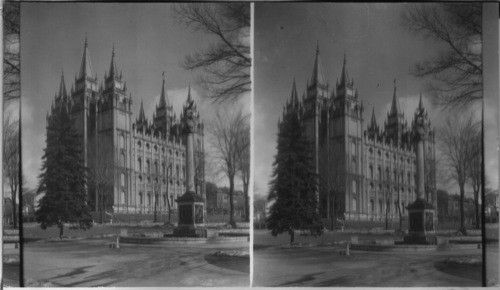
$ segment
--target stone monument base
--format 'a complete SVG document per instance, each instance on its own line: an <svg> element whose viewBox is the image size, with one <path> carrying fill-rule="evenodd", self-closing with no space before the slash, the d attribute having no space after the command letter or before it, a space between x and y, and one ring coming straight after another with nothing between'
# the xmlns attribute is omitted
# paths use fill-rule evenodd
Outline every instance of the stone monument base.
<svg viewBox="0 0 500 290"><path fill-rule="evenodd" d="M404 244L423 244L432 245L436 244L435 227L435 212L434 208L431 204L426 201L422 199L418 199L407 207L408 211L409 219L409 227L408 234L404 238Z"/></svg>
<svg viewBox="0 0 500 290"><path fill-rule="evenodd" d="M207 237L207 231L204 225L204 199L200 196L194 192L188 191L181 196L177 198L179 218L178 226L174 229L173 234L176 237Z"/></svg>
<svg viewBox="0 0 500 290"><path fill-rule="evenodd" d="M207 232L206 228L202 227L191 228L189 227L178 227L174 229L173 234L176 237L193 237L206 238L207 236Z"/></svg>

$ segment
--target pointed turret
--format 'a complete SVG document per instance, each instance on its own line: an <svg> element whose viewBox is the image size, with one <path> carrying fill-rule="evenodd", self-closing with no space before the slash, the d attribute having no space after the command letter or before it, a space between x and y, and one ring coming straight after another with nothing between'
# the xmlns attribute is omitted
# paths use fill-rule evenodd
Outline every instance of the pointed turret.
<svg viewBox="0 0 500 290"><path fill-rule="evenodd" d="M324 80L324 76L322 66L319 57L319 43L317 44L315 60L313 70L310 84L311 86L315 86L319 84L323 85L325 83Z"/></svg>
<svg viewBox="0 0 500 290"><path fill-rule="evenodd" d="M90 58L88 47L87 37L86 36L84 46L84 50L82 60L79 74L79 78L87 77L87 76L91 78L94 75Z"/></svg>
<svg viewBox="0 0 500 290"><path fill-rule="evenodd" d="M420 95L418 109L419 111L423 111L424 109L422 99L422 95L420 91Z"/></svg>
<svg viewBox="0 0 500 290"><path fill-rule="evenodd" d="M402 113L397 96L397 90L396 83L396 79L394 79L394 85L393 98L390 113L390 115L395 115L400 114Z"/></svg>
<svg viewBox="0 0 500 290"><path fill-rule="evenodd" d="M165 87L165 72L163 72L162 75L163 78L162 83L161 96L160 94L159 108L163 108L167 106L166 98Z"/></svg>
<svg viewBox="0 0 500 290"><path fill-rule="evenodd" d="M342 85L346 85L348 81L349 78L346 65L346 53L344 52L343 66L341 76L340 84Z"/></svg>
<svg viewBox="0 0 500 290"><path fill-rule="evenodd" d="M64 72L62 72L61 77L59 92L58 97L66 98L68 97L66 88L65 83L64 76Z"/></svg>
<svg viewBox="0 0 500 290"><path fill-rule="evenodd" d="M143 102L141 99L141 105L139 115L139 117L138 121L145 121L146 119L144 110L143 106Z"/></svg>
<svg viewBox="0 0 500 290"><path fill-rule="evenodd" d="M114 77L116 72L117 74L118 72L114 59L115 55L115 48L113 43L112 52L112 56L110 66L109 73L109 77Z"/></svg>
<svg viewBox="0 0 500 290"><path fill-rule="evenodd" d="M377 124L375 116L374 107L373 107L372 111L372 115L370 124L370 128L376 128L377 126Z"/></svg>
<svg viewBox="0 0 500 290"><path fill-rule="evenodd" d="M191 92L190 83L188 86L188 92L187 103L189 104L193 102L191 94Z"/></svg>

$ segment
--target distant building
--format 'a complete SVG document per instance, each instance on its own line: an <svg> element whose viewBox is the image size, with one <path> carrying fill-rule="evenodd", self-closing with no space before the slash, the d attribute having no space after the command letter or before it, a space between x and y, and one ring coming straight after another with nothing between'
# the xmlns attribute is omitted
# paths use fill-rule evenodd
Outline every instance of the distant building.
<svg viewBox="0 0 500 290"><path fill-rule="evenodd" d="M53 122L51 116L55 108L69 110L74 127L81 137L83 152L84 165L89 168L89 172L99 172L99 167L108 166L109 177L112 181L106 190L106 208L116 213L140 213L167 212L169 202L172 209L177 207L175 199L185 193L185 166L186 136L183 132L182 120L184 112L177 116L167 96L164 77L159 88L160 98L151 121L146 118L142 102L138 118L134 121L132 115L132 95L127 92L127 85L121 71L117 69L114 47L111 56L109 70L99 84L91 62L87 41L85 41L80 69L68 94L63 74L50 114L47 117L47 123ZM194 133L195 167L195 182L197 194L205 197L204 150L204 124L200 120ZM95 203L96 196L89 181L89 200ZM189 89L186 104L193 101ZM199 113L195 111L195 118L200 118Z"/></svg>
<svg viewBox="0 0 500 290"><path fill-rule="evenodd" d="M412 124L408 124L400 106L395 82L391 108L383 125L377 124L373 108L369 124L365 122L364 105L360 98L353 79L349 77L345 55L340 77L335 86L330 86L328 80L324 77L318 48L317 48L311 77L308 81L301 100L294 80L292 87L290 100L285 104L283 114L297 114L302 122L303 129L312 146L312 162L315 171L319 176L319 189L317 193L321 214L325 219L334 215L338 218L350 220L383 220L387 209L390 219L398 219L398 207L405 215L405 207L416 199L416 155L413 141L415 134ZM420 95L420 100L417 111L425 116L426 138L424 142L425 187L425 199L436 207L435 136L428 119ZM334 214L335 207L340 209Z"/></svg>

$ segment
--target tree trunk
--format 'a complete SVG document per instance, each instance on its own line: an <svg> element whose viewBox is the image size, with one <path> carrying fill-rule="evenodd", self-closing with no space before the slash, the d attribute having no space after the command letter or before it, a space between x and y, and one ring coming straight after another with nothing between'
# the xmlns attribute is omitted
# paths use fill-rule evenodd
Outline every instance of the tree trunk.
<svg viewBox="0 0 500 290"><path fill-rule="evenodd" d="M17 207L15 197L15 193L13 193L13 198L12 202L13 206L13 226L16 230L17 228L17 213L16 209Z"/></svg>
<svg viewBox="0 0 500 290"><path fill-rule="evenodd" d="M480 222L479 205L478 197L479 193L478 191L474 193L475 212L475 227L476 229L480 229L480 225L481 221Z"/></svg>
<svg viewBox="0 0 500 290"><path fill-rule="evenodd" d="M468 234L467 233L465 228L464 211L464 183L459 183L460 193L460 232L464 235Z"/></svg>
<svg viewBox="0 0 500 290"><path fill-rule="evenodd" d="M249 182L244 180L246 179L244 177L243 184L245 203L245 220L246 222L250 222L250 212L249 201L248 190Z"/></svg>
<svg viewBox="0 0 500 290"><path fill-rule="evenodd" d="M63 233L64 224L62 223L61 223L58 225L59 229L59 235L60 239L62 239Z"/></svg>
<svg viewBox="0 0 500 290"><path fill-rule="evenodd" d="M17 181L14 181L14 183L11 179L11 194L13 209L12 214L13 212L13 228L16 229L17 229L17 207L16 203L17 189ZM17 180L17 179L18 178L14 179Z"/></svg>
<svg viewBox="0 0 500 290"><path fill-rule="evenodd" d="M230 175L229 178L230 185L229 190L230 208L230 219L229 223L232 228L236 228L236 224L234 218L234 204L233 200L234 190L234 175Z"/></svg>
<svg viewBox="0 0 500 290"><path fill-rule="evenodd" d="M289 229L289 232L288 230L290 237L290 245L293 245L294 243L294 229Z"/></svg>

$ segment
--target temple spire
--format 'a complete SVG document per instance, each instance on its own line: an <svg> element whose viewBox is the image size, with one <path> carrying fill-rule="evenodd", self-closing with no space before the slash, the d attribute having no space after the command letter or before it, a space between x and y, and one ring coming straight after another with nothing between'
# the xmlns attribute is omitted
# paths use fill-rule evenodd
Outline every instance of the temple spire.
<svg viewBox="0 0 500 290"><path fill-rule="evenodd" d="M190 103L193 101L191 95L191 91L190 84L189 82L188 91L188 95L187 102Z"/></svg>
<svg viewBox="0 0 500 290"><path fill-rule="evenodd" d="M420 91L420 96L418 108L419 111L423 111L424 109L422 99L422 95Z"/></svg>
<svg viewBox="0 0 500 290"><path fill-rule="evenodd" d="M88 48L87 36L86 35L84 46L84 50L81 65L79 74L79 78L86 77L91 77L94 75L91 62L89 53Z"/></svg>
<svg viewBox="0 0 500 290"><path fill-rule="evenodd" d="M114 59L115 55L115 47L113 42L112 51L112 56L111 60L109 73L109 77L114 77L116 72L117 74L118 72Z"/></svg>
<svg viewBox="0 0 500 290"><path fill-rule="evenodd" d="M399 102L397 97L397 93L396 78L394 80L394 85L393 98L391 107L390 114L393 115L400 113L401 113L401 108L400 110Z"/></svg>
<svg viewBox="0 0 500 290"><path fill-rule="evenodd" d="M343 68L342 69L340 84L341 84L345 85L348 81L349 79L346 64L346 54L344 50Z"/></svg>
<svg viewBox="0 0 500 290"><path fill-rule="evenodd" d="M372 112L372 116L370 126L372 128L376 128L377 124L375 116L374 108L373 106Z"/></svg>
<svg viewBox="0 0 500 290"><path fill-rule="evenodd" d="M59 95L57 96L65 98L67 97L67 92L65 84L64 75L64 70L61 75L61 79L59 91Z"/></svg>
<svg viewBox="0 0 500 290"><path fill-rule="evenodd" d="M163 72L162 75L163 80L162 81L162 86L160 98L159 104L159 108L161 108L166 107L167 103L166 102L165 85L165 72Z"/></svg>
<svg viewBox="0 0 500 290"><path fill-rule="evenodd" d="M314 65L311 80L310 85L313 86L320 84L324 84L324 78L322 66L319 57L319 41L316 49L316 53Z"/></svg>
<svg viewBox="0 0 500 290"><path fill-rule="evenodd" d="M141 105L139 115L139 121L141 121L141 122L146 120L145 114L143 106L143 102L141 99Z"/></svg>

